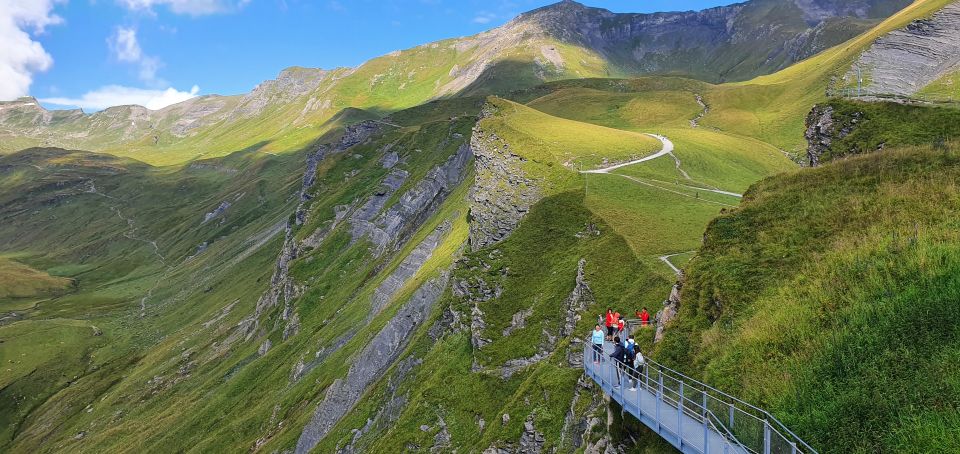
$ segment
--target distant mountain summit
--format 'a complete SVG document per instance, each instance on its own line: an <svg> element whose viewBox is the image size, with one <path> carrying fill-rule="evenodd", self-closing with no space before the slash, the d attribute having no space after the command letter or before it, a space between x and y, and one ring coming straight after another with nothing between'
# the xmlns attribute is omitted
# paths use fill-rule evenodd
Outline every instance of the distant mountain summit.
<svg viewBox="0 0 960 454"><path fill-rule="evenodd" d="M305 146L332 126L330 120L345 109L365 109L372 116L418 105L435 98L506 93L556 80L601 77L632 77L644 75L676 75L714 83L749 79L781 69L860 34L911 1L907 0L757 0L699 11L644 14L615 13L568 0L527 12L500 27L471 36L438 41L374 58L357 67L328 70L294 67L283 70L275 80L265 81L245 95L199 97L155 111L129 106L113 107L89 116L78 111L46 111L33 100L0 103L0 151L11 151L38 145L105 151L155 162L173 162L198 156L214 157L250 147L279 151ZM166 157L154 159L158 150Z"/></svg>
<svg viewBox="0 0 960 454"><path fill-rule="evenodd" d="M756 0L748 2L696 11L643 14L614 13L604 9L588 7L573 1L564 1L522 14L503 27L508 28L531 27L560 41L597 52L622 74L670 74L692 77L711 82L743 80L775 71L856 36L880 20L910 4L910 0Z"/></svg>

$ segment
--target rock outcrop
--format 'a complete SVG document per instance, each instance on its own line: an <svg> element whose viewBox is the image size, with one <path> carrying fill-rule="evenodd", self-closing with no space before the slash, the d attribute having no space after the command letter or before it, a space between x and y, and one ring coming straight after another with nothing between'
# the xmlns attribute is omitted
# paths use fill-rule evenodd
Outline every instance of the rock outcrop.
<svg viewBox="0 0 960 454"><path fill-rule="evenodd" d="M677 315L677 313L680 309L680 293L683 288L684 277L682 273L680 277L670 290L670 295L667 299L663 301L663 309L660 309L653 318L653 322L656 326L657 330L653 338L654 343L662 340L667 327L670 323Z"/></svg>
<svg viewBox="0 0 960 454"><path fill-rule="evenodd" d="M288 222L285 228L285 239L277 259L269 287L257 301L254 313L240 322L237 331L231 338L242 336L247 340L266 333L260 326L260 320L272 308L282 303L284 307L280 319L283 323L284 339L299 332L299 319L294 312L292 303L300 295L300 290L289 276L289 267L291 262L299 256L300 248L293 234L293 225ZM343 136L335 144L322 144L313 152L308 154L299 197L300 201L294 212L294 223L301 224L306 220L306 208L311 198L310 191L315 183L317 166L324 158L332 154L341 153L352 147L365 141L382 127L379 123L367 121L348 126Z"/></svg>
<svg viewBox="0 0 960 454"><path fill-rule="evenodd" d="M953 2L927 19L916 20L904 28L892 32L879 38L868 50L864 52L844 77L846 86L856 86L858 82L858 68L865 81L861 93L865 95L892 95L908 97L950 72L960 70L960 3Z"/></svg>
<svg viewBox="0 0 960 454"><path fill-rule="evenodd" d="M830 106L826 106L816 105L811 111L806 118L805 127L806 125L805 138L808 143L807 156L807 160L810 167L817 167L820 163L822 156L828 152L833 140L833 130L834 126L833 115L834 109Z"/></svg>
<svg viewBox="0 0 960 454"><path fill-rule="evenodd" d="M833 106L827 105L815 105L807 117L805 136L808 143L807 158L808 166L817 167L823 162L850 152L849 150L834 150L834 142L839 139L843 139L853 133L865 116L862 112L853 112L839 119Z"/></svg>
<svg viewBox="0 0 960 454"><path fill-rule="evenodd" d="M560 337L566 337L572 335L577 324L581 319L583 311L596 301L589 285L586 280L584 269L586 264L586 260L581 258L578 263L575 285L565 303L566 311L566 317L564 325L560 332ZM567 360L571 367L582 367L582 340L576 336L571 339L571 346L568 350Z"/></svg>
<svg viewBox="0 0 960 454"><path fill-rule="evenodd" d="M357 356L360 360L353 362L346 376L333 382L328 388L324 398L315 411L312 419L305 427L297 443L295 453L302 454L311 451L339 420L352 409L368 386L381 376L383 372L394 362L409 342L413 331L423 323L446 286L448 279L447 274L426 283L417 290L411 298Z"/></svg>
<svg viewBox="0 0 960 454"><path fill-rule="evenodd" d="M231 204L229 201L223 201L213 210L205 214L204 219L200 224L205 224L210 221L222 215L226 210L230 208Z"/></svg>
<svg viewBox="0 0 960 454"><path fill-rule="evenodd" d="M372 197L351 221L353 240L367 236L374 245L374 253L378 256L385 252L389 247L403 243L440 205L452 191L464 179L466 166L472 155L470 146L464 143L445 163L434 168L410 190L404 193L396 203L384 212L379 213L392 194L401 185L407 174L405 171L397 169L391 172L392 182L385 181L386 188Z"/></svg>
<svg viewBox="0 0 960 454"><path fill-rule="evenodd" d="M512 232L529 210L541 197L541 192L536 183L525 176L522 165L526 158L511 152L511 146L493 132L484 130L479 121L471 136L471 144L475 157L476 179L470 209L470 244L472 249L476 250L503 240ZM494 115L496 108L489 104L484 107L484 116Z"/></svg>
<svg viewBox="0 0 960 454"><path fill-rule="evenodd" d="M368 320L371 319L390 303L397 293L416 273L430 257L446 233L450 230L451 225L448 221L439 226L422 241L417 246L400 264L395 271L388 276L376 289L372 298L371 308L368 314Z"/></svg>
<svg viewBox="0 0 960 454"><path fill-rule="evenodd" d="M676 316L680 306L681 300L681 294L684 278L681 273L680 279L673 285L669 297L663 303L663 308L656 313L654 322L656 326L655 337L655 342L659 342L663 339L665 331L668 325Z"/></svg>

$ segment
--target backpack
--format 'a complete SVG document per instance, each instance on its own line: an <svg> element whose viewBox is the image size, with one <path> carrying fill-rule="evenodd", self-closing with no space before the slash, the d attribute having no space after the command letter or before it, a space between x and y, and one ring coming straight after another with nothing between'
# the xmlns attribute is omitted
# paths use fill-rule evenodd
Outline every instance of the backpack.
<svg viewBox="0 0 960 454"><path fill-rule="evenodd" d="M633 366L638 369L643 367L645 364L645 358L641 355L643 354L637 354L634 359L633 362Z"/></svg>

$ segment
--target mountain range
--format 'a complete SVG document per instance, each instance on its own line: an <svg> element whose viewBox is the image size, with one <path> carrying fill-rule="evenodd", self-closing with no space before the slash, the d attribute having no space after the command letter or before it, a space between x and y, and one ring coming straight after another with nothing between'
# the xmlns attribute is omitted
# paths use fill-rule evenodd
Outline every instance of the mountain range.
<svg viewBox="0 0 960 454"><path fill-rule="evenodd" d="M644 14L619 14L566 1L526 13L500 27L477 35L434 42L373 59L356 68L317 69L293 67L283 70L275 80L265 81L243 96L203 96L153 112L140 106L118 106L88 115L78 110L47 111L32 97L0 104L0 137L5 151L36 145L107 151L156 163L171 163L182 159L219 155L255 146L271 151L304 144L331 128L331 119L345 108L361 108L373 117L435 99L473 95L502 94L550 81L575 78L663 75L690 77L713 83L744 80L779 70L868 30L886 16L908 4L908 0L806 1L761 0L695 12Z"/></svg>
<svg viewBox="0 0 960 454"><path fill-rule="evenodd" d="M953 452L960 443L960 311L960 239L957 234L960 125L959 3L948 0L757 0L696 12L621 15L567 1L531 11L494 30L390 53L350 69L288 68L243 96L200 96L156 111L123 105L98 112L47 110L31 97L0 105L0 452L305 452L676 453L676 443L624 411L584 371L584 341L608 306L628 315L649 308L653 325L629 327L645 356L765 410L817 452ZM764 427L730 423L727 441L762 453Z"/></svg>

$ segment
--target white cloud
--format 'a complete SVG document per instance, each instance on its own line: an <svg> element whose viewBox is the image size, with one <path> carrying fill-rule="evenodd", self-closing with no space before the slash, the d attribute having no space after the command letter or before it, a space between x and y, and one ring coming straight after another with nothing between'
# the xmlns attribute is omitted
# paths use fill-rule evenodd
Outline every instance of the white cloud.
<svg viewBox="0 0 960 454"><path fill-rule="evenodd" d="M118 60L128 62L136 62L140 60L142 55L142 50L137 39L135 28L118 27L112 37L108 41L113 52Z"/></svg>
<svg viewBox="0 0 960 454"><path fill-rule="evenodd" d="M157 77L157 72L164 64L159 58L147 55L143 51L139 43L137 36L137 31L135 28L117 27L111 37L107 39L108 45L116 59L123 62L135 63L139 66L138 73L139 79L151 87L161 87L167 85L166 81Z"/></svg>
<svg viewBox="0 0 960 454"><path fill-rule="evenodd" d="M481 24L485 24L489 23L497 17L495 14L488 12L479 12L472 20L473 23Z"/></svg>
<svg viewBox="0 0 960 454"><path fill-rule="evenodd" d="M93 91L86 93L79 98L54 97L41 99L41 102L59 106L78 107L88 110L101 110L109 107L123 105L140 105L152 110L156 110L196 97L199 91L199 87L194 85L189 92L177 90L171 87L164 90L145 89L113 85L109 85Z"/></svg>
<svg viewBox="0 0 960 454"><path fill-rule="evenodd" d="M3 49L0 53L0 100L8 100L27 95L35 73L48 70L53 65L53 59L44 49L41 44L33 39L28 29L35 34L43 33L45 27L61 23L63 19L52 13L53 5L59 0L0 0L0 45Z"/></svg>
<svg viewBox="0 0 960 454"><path fill-rule="evenodd" d="M232 11L246 6L251 0L116 0L122 5L131 10L148 12L146 13L152 13L153 7L163 5L168 7L173 13L180 14L185 14L195 16L206 15Z"/></svg>

